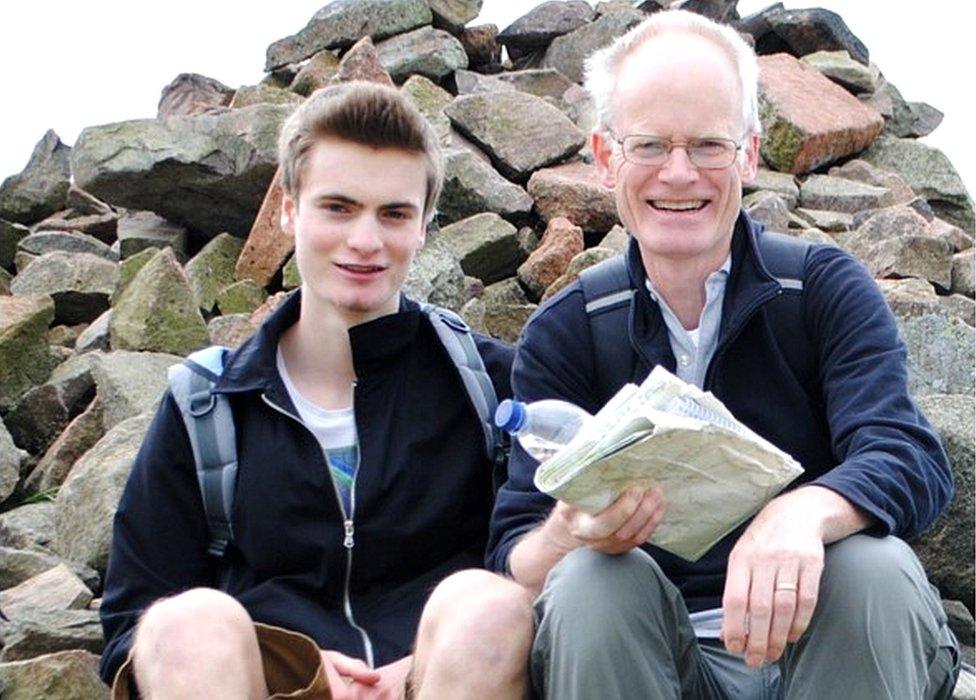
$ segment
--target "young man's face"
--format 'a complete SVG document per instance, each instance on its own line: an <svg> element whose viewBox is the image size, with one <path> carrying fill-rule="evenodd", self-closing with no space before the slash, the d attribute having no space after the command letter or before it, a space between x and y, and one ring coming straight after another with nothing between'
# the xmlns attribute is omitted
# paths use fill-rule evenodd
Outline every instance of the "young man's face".
<svg viewBox="0 0 976 700"><path fill-rule="evenodd" d="M416 251L423 245L425 237L424 205L426 194L426 160L423 155L396 149L377 149L334 138L324 138L316 143L308 153L303 168L297 201L285 194L282 205L282 225L284 230L295 237L295 256L302 279L302 293L313 307L325 313L335 313L349 326L398 311L400 290Z"/></svg>
<svg viewBox="0 0 976 700"><path fill-rule="evenodd" d="M652 259L657 263L693 259L710 268L720 267L728 252L732 229L741 204L741 184L754 178L758 160L758 136L747 136L742 121L742 102L735 70L729 58L711 42L696 36L675 34L651 39L628 56L621 65L614 95L613 132L618 140L631 135L655 136L680 143L705 137L731 140L743 146L732 165L715 170L694 166L684 148L675 147L665 164L658 166L638 165L624 160L620 147L605 133L594 134L594 153L604 184L614 188L619 216L638 241L645 264Z"/></svg>

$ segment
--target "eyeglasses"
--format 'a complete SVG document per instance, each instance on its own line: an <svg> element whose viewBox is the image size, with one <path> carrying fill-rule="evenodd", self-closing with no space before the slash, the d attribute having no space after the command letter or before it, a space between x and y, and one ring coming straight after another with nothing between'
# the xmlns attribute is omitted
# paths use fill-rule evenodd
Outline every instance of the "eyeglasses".
<svg viewBox="0 0 976 700"><path fill-rule="evenodd" d="M620 145L624 159L632 164L644 166L662 166L667 163L674 148L679 146L684 148L691 163L701 169L724 169L733 164L742 145L730 139L706 137L679 141L648 135L629 135L619 139L612 135L616 143Z"/></svg>

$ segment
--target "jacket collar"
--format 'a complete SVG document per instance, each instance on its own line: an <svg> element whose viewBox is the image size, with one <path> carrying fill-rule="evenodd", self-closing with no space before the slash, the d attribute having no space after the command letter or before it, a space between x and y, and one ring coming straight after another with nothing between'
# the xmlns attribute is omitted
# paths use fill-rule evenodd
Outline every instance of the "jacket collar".
<svg viewBox="0 0 976 700"><path fill-rule="evenodd" d="M264 321L255 333L236 350L232 352L226 363L224 372L214 388L216 392L233 393L257 390L268 390L277 395L284 392L276 367L276 354L279 341L284 332L298 320L301 307L300 290L296 290ZM349 333L356 376L360 379L382 369L414 342L420 326L419 320L422 313L417 303L401 294L399 311L349 328Z"/></svg>
<svg viewBox="0 0 976 700"><path fill-rule="evenodd" d="M741 209L734 226L731 247L732 265L725 292L717 351L735 335L760 304L779 293L780 285L767 270L760 256L757 239L765 229L762 224L752 219ZM630 332L633 345L649 368L659 363L674 372L675 364L666 327L658 305L652 300L645 284L646 273L636 239L632 235L627 252L627 265L632 288L636 290L634 312L631 316Z"/></svg>

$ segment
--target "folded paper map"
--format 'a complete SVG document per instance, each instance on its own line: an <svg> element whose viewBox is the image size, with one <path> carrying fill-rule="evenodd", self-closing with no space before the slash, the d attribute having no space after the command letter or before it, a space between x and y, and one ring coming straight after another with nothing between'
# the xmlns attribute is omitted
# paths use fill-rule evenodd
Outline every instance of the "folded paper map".
<svg viewBox="0 0 976 700"><path fill-rule="evenodd" d="M804 470L792 457L739 422L715 396L679 379L662 367L656 367L641 385L626 384L567 445L537 468L534 481L539 490L588 512L600 512L630 486L660 486L668 503L664 518L648 542L693 562L699 558L724 536L754 514Z"/></svg>

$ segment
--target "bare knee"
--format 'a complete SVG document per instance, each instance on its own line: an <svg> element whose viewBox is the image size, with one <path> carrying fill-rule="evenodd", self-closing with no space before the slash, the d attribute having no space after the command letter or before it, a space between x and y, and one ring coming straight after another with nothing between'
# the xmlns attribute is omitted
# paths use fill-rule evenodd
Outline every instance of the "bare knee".
<svg viewBox="0 0 976 700"><path fill-rule="evenodd" d="M228 657L242 655L254 636L252 621L243 606L229 595L213 589L197 588L156 602L145 611L136 629L133 650L137 672L150 666L163 666L171 670L203 662L212 662L215 657Z"/></svg>
<svg viewBox="0 0 976 700"><path fill-rule="evenodd" d="M533 635L532 598L525 589L509 579L481 570L468 570L453 575L443 581L432 594L424 611L418 636L418 665L424 663L424 656L437 657L440 663L452 665L459 671L474 664L484 667L519 669L525 666Z"/></svg>

